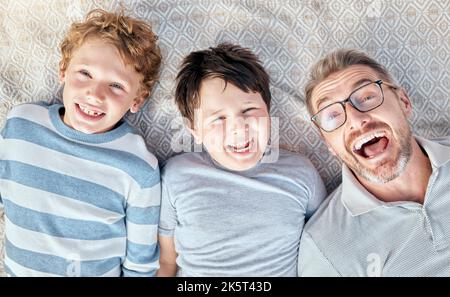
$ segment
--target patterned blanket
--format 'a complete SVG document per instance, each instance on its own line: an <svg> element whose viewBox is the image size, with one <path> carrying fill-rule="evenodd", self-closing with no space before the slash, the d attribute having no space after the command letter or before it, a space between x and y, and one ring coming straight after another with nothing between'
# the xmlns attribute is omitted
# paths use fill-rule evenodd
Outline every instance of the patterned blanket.
<svg viewBox="0 0 450 297"><path fill-rule="evenodd" d="M117 1L101 0L92 1L72 0L0 0L0 127L4 124L5 115L12 106L26 102L44 100L60 100L62 91L58 84L57 73L60 56L58 46L70 22L81 19L92 8L119 9L121 5L133 15L150 21L159 37L164 59L160 82L141 112L127 117L128 121L139 129L146 139L148 146L162 163L181 150L180 140L186 136L173 101L174 81L181 59L191 51L206 48L223 41L238 43L255 51L271 74L273 98L271 116L278 118L280 145L308 156L319 171L330 192L340 183L340 164L328 151L309 121L304 103L303 90L308 69L315 60L334 48L351 47L363 49L387 66L401 85L405 87L412 100L414 111L411 121L415 134L427 137L450 135L450 77L449 73L450 65L450 2L446 0L331 0L178 0ZM3 238L3 226L0 222L0 234Z"/></svg>

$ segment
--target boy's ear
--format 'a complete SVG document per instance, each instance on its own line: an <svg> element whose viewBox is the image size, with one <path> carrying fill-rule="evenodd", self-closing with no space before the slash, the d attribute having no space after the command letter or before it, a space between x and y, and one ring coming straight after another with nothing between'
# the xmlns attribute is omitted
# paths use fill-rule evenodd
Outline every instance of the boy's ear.
<svg viewBox="0 0 450 297"><path fill-rule="evenodd" d="M58 79L59 77L59 83L62 84L64 83L65 77L65 70L60 69L59 72Z"/></svg>
<svg viewBox="0 0 450 297"><path fill-rule="evenodd" d="M189 131L194 138L195 142L198 144L202 144L202 137L201 132L197 131L194 127L193 129L191 124L186 126L188 131Z"/></svg>
<svg viewBox="0 0 450 297"><path fill-rule="evenodd" d="M60 63L58 64L59 68L59 74L58 72L59 83L62 84L64 83L64 78L65 80L66 76L67 65L64 64L64 59L58 62Z"/></svg>
<svg viewBox="0 0 450 297"><path fill-rule="evenodd" d="M146 97L147 99L148 93L149 92L144 91L141 95L134 99L133 105L130 107L130 111L131 113L135 113L139 111L139 110L142 106L144 104Z"/></svg>

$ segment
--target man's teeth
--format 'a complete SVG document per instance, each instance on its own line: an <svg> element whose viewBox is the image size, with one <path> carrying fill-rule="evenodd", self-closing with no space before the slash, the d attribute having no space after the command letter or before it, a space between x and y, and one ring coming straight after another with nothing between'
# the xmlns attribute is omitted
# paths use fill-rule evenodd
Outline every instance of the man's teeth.
<svg viewBox="0 0 450 297"><path fill-rule="evenodd" d="M380 131L381 132L375 132L368 135L356 141L354 145L354 150L360 150L364 144L370 141L375 138L380 138L385 136L385 133Z"/></svg>
<svg viewBox="0 0 450 297"><path fill-rule="evenodd" d="M91 116L98 116L103 114L102 112L98 112L92 111L87 108L83 106L79 105L80 109L85 113Z"/></svg>

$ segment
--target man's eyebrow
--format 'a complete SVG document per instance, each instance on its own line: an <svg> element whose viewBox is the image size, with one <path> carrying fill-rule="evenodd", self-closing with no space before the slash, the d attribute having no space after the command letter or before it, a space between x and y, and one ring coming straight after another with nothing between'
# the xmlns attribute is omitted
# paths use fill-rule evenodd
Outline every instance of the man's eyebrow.
<svg viewBox="0 0 450 297"><path fill-rule="evenodd" d="M355 89L364 84L373 81L367 78L362 78L357 81L352 85L352 89ZM317 108L322 104L327 101L329 101L332 99L327 96L324 97L319 99L316 103L316 108Z"/></svg>
<svg viewBox="0 0 450 297"><path fill-rule="evenodd" d="M316 102L316 108L317 108L323 103L327 101L328 101L332 100L330 98L326 96L327 97L324 97L320 99Z"/></svg>
<svg viewBox="0 0 450 297"><path fill-rule="evenodd" d="M371 82L373 81L367 78L363 78L361 79L360 79L357 81L352 85L352 89L354 89L362 85L362 84Z"/></svg>

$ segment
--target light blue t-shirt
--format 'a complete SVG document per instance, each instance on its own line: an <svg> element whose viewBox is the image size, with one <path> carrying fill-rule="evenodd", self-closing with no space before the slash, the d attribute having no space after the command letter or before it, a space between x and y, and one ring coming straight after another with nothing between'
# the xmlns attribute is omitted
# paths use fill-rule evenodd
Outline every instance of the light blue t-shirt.
<svg viewBox="0 0 450 297"><path fill-rule="evenodd" d="M325 187L318 173L309 160L301 155L282 150L276 163L261 163L246 171L230 171L215 163L206 152L183 154L170 159L162 171L162 200L159 230L160 235L174 238L180 276L296 276L299 241L305 220L315 211L326 195Z"/></svg>

